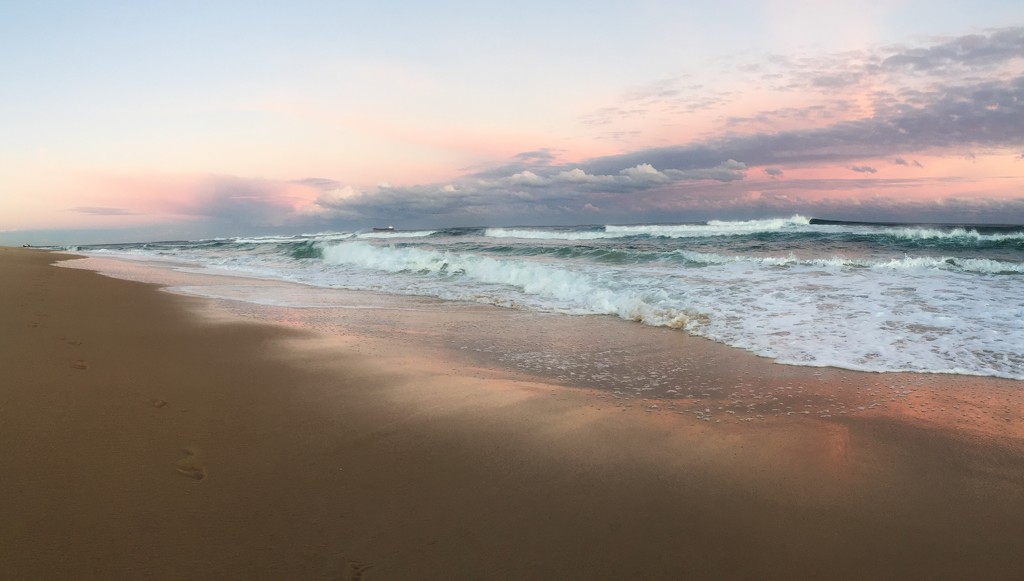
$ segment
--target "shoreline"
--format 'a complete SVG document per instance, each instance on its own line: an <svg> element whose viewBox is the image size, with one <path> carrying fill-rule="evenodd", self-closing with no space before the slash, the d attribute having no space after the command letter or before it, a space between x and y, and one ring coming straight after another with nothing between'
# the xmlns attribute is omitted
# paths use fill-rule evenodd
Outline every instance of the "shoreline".
<svg viewBox="0 0 1024 581"><path fill-rule="evenodd" d="M314 334L317 309L280 314L309 320L258 325L219 301L155 292L157 287L49 265L62 255L0 248L4 334L3 367L6 380L0 427L9 475L0 490L14 508L0 530L5 550L0 566L17 578L182 578L558 578L801 577L1014 578L1022 564L1017 545L1024 534L1024 420L1013 416L1022 400L1009 380L874 374L785 366L679 333L655 340L662 350L685 348L686 376L660 372L680 384L676 398L656 399L629 390L644 381L639 375L602 389L584 388L597 374L567 382L539 366L501 358L516 349L551 352L581 369L595 369L591 348L598 328L621 342L607 354L611 366L640 341L627 330L628 322L498 314L488 309L403 311L351 312ZM816 414L765 414L789 395L811 401ZM497 339L485 345L471 325L498 325ZM757 409L746 422L728 410ZM669 350L648 356L667 362Z"/></svg>
<svg viewBox="0 0 1024 581"><path fill-rule="evenodd" d="M824 420L851 417L912 421L916 426L950 432L953 437L981 438L997 445L1024 446L1024 423L1014 412L1024 407L1024 381L994 377L911 372L877 372L783 364L721 343L668 328L646 326L611 316L574 316L423 297L321 288L223 273L213 274L177 273L142 262L76 256L58 265L100 272L106 276L155 284L170 293L205 300L202 311L215 320L232 319L309 330L339 342L356 336L355 348L376 357L402 348L421 360L426 352L435 359L454 360L462 367L490 370L523 381L587 390L617 406L639 406L646 412L690 413L700 420L718 423L762 422L800 415ZM257 304L235 297L240 287L261 296L293 297L289 289L299 288L302 296L317 290L313 303L302 308Z"/></svg>

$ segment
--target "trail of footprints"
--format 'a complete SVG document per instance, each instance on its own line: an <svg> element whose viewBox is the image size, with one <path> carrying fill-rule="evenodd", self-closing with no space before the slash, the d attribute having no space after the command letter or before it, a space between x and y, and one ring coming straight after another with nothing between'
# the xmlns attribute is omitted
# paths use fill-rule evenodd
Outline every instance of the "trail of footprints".
<svg viewBox="0 0 1024 581"><path fill-rule="evenodd" d="M175 469L177 473L187 478L197 481L203 481L207 475L206 466L200 462L195 451L190 448L183 449L184 457L175 462ZM69 364L72 369L85 370L89 369L89 363L83 359L78 359ZM169 402L165 400L157 398L150 401L151 405L157 409L161 409L167 406ZM82 345L82 341L69 339L63 335L60 340L69 345L76 347Z"/></svg>
<svg viewBox="0 0 1024 581"><path fill-rule="evenodd" d="M85 360L80 358L72 362L69 366L75 369L84 370L89 368L88 364ZM70 339L65 336L60 336L59 340L73 347L77 347L83 345L82 341Z"/></svg>

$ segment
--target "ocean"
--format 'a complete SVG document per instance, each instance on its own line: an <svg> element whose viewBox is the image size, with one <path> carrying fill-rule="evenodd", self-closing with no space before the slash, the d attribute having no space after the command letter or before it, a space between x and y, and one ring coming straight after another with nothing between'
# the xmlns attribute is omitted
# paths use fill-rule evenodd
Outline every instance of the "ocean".
<svg viewBox="0 0 1024 581"><path fill-rule="evenodd" d="M739 348L784 364L880 372L914 372L988 376L1024 380L1024 226L986 226L842 223L795 216L781 219L673 224L599 225L564 227L486 227L427 230L363 231L71 247L79 254L143 261L177 271L300 283L292 293L263 293L251 286L225 297L223 288L209 291L210 296L284 307L324 307L323 293L343 289L481 303L505 308L580 316L613 316L654 327L666 327ZM190 287L187 292L204 295L204 287Z"/></svg>

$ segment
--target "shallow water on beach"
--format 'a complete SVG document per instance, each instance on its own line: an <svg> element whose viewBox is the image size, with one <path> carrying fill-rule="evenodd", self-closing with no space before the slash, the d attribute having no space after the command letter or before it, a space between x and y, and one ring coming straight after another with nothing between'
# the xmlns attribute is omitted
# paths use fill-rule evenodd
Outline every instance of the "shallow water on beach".
<svg viewBox="0 0 1024 581"><path fill-rule="evenodd" d="M669 328L650 328L612 317L580 317L418 297L312 287L289 282L170 269L162 262L90 257L62 262L62 266L95 270L114 277L162 285L171 292L213 299L216 312L247 320L283 325L338 337L356 338L360 354L390 356L406 348L460 370L497 370L556 385L588 389L606 405L654 413L682 414L713 425L757 424L779 418L913 417L926 423L1017 439L1024 438L1019 414L1024 398L1015 381L931 374L850 372L834 368L813 369L784 365ZM986 389L984 399L975 395L976 388Z"/></svg>
<svg viewBox="0 0 1024 581"><path fill-rule="evenodd" d="M1024 256L1024 229L1018 227L855 225L821 225L797 216L787 219L693 224L532 228L465 228L424 231L362 232L83 247L76 250L84 254L152 261L179 272L241 276L255 282L210 290L198 284L182 291L261 304L307 308L334 305L333 290L352 290L487 304L528 312L582 315L605 315L700 336L786 364L882 372L907 371L1024 379ZM281 287L254 281L300 282L302 287Z"/></svg>

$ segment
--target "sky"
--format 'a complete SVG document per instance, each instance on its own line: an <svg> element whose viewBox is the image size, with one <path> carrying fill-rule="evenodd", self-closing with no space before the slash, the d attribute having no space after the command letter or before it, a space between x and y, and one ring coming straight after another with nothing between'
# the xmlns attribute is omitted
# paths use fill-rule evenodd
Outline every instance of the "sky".
<svg viewBox="0 0 1024 581"><path fill-rule="evenodd" d="M650 0L409 1L243 0L110 1L0 0L0 196L0 244L76 244L351 230L390 225L403 229L463 226L604 224L804 216L854 220L1024 224L1024 2L891 0L887 2L782 0L701 2Z"/></svg>

